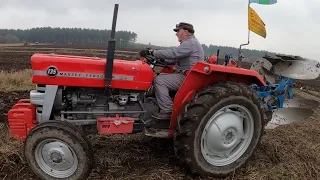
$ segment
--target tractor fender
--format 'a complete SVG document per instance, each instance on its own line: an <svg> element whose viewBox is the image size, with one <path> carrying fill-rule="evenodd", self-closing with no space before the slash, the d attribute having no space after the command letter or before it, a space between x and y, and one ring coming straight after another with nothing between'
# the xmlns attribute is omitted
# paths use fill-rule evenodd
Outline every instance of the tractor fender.
<svg viewBox="0 0 320 180"><path fill-rule="evenodd" d="M231 67L213 64L202 62L197 62L194 66L188 73L183 83L180 88L177 92L175 96L173 106L169 133L169 137L172 137L174 132L176 128L176 122L177 118L181 113L186 104L191 100L195 93L199 91L209 85L221 82L225 82L229 81L238 82L248 85L255 84L261 86L266 86L266 81L265 83L263 79L258 72L251 70L235 67Z"/></svg>

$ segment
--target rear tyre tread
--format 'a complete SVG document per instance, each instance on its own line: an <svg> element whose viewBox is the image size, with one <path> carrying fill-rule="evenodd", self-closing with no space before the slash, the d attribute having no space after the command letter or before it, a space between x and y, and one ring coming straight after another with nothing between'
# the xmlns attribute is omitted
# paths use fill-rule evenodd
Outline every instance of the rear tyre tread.
<svg viewBox="0 0 320 180"><path fill-rule="evenodd" d="M245 165L247 161L260 142L263 132L263 128L267 120L264 110L258 95L249 87L244 84L233 82L225 82L227 83L222 83L211 85L205 88L200 92L198 92L186 107L182 114L181 118L178 122L177 131L174 137L175 141L174 147L176 155L182 165L186 165L193 174L199 175L204 177L208 176L221 177L225 177L229 175L239 168ZM210 110L210 108L214 106L225 98L236 97L240 97L238 96L244 97L254 106L258 109L260 122L255 120L255 131L259 137L255 137L254 138L249 145L255 147L249 151L249 147L245 154L230 166L219 168L214 168L209 172L200 167L207 163L204 159L200 162L195 159L195 154L199 153L201 154L200 146L196 148L198 152L195 152L195 146L196 130L203 120L203 118ZM246 159L244 160L238 160L240 159Z"/></svg>

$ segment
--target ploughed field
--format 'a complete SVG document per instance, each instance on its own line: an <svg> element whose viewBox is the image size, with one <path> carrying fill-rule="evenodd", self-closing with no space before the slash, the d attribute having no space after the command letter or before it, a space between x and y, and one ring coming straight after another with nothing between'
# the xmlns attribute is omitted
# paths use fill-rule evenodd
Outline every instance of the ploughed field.
<svg viewBox="0 0 320 180"><path fill-rule="evenodd" d="M306 121L298 122L290 125L279 127L274 130L268 130L262 139L261 144L247 166L241 169L228 179L320 179L320 108L314 110L315 114ZM94 158L95 164L89 179L198 179L202 178L192 176L179 166L175 157L171 140L147 137L140 134L133 135L124 135L102 136L90 137L94 152ZM23 143L16 140L11 137L7 122L7 112L20 98L28 98L29 92L22 89L18 91L13 84L10 90L6 89L0 90L0 179L36 179L27 166L23 154ZM37 53L51 53L106 57L106 53L104 49L70 49L66 47L62 48L42 47L27 46L29 47L0 47L0 71L3 79L11 71L17 79L24 78L24 75L19 76L19 71L31 68L29 61L32 54ZM319 88L319 80L297 82L298 88L294 90L295 96L312 99L320 101L320 93L313 91L299 90L300 86L307 87L311 89ZM116 51L116 58L131 60L136 59L137 51L133 50L124 49ZM250 63L243 63L243 68L250 68Z"/></svg>
<svg viewBox="0 0 320 180"><path fill-rule="evenodd" d="M106 58L106 49L86 49L62 48L58 46L57 48L47 47L37 47L29 46L25 47L21 46L14 46L12 47L0 47L0 70L11 71L16 71L26 69L31 69L30 59L33 54L38 53L47 53L60 54L73 55L86 56L95 57ZM115 57L120 59L129 60L135 60L138 54L137 52L131 51L125 49L120 51L120 50L115 52Z"/></svg>

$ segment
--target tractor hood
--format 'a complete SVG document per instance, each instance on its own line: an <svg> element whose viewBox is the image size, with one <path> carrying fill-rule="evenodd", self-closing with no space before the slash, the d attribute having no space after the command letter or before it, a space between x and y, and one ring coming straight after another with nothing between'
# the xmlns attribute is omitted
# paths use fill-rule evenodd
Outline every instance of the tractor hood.
<svg viewBox="0 0 320 180"><path fill-rule="evenodd" d="M34 54L31 58L31 62L33 73L32 82L38 84L85 87L92 87L105 88L105 80L106 58L99 58L80 56L61 55L51 54ZM154 77L154 73L148 64L140 60L132 61L114 59L111 86L111 88L143 90L147 90L150 86Z"/></svg>

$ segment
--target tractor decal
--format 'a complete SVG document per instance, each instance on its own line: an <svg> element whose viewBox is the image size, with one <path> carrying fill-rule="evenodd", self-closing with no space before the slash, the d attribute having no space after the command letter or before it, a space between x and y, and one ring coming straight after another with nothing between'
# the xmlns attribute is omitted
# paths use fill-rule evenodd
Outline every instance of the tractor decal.
<svg viewBox="0 0 320 180"><path fill-rule="evenodd" d="M87 78L104 79L106 75L102 74L82 73L80 72L67 72L61 71L63 72L58 72L58 70L53 68L53 66L50 66L47 71L34 70L33 73L34 75L41 76L58 77L65 77L82 78ZM113 75L112 79L117 80L133 80L134 78L133 76L117 75Z"/></svg>

